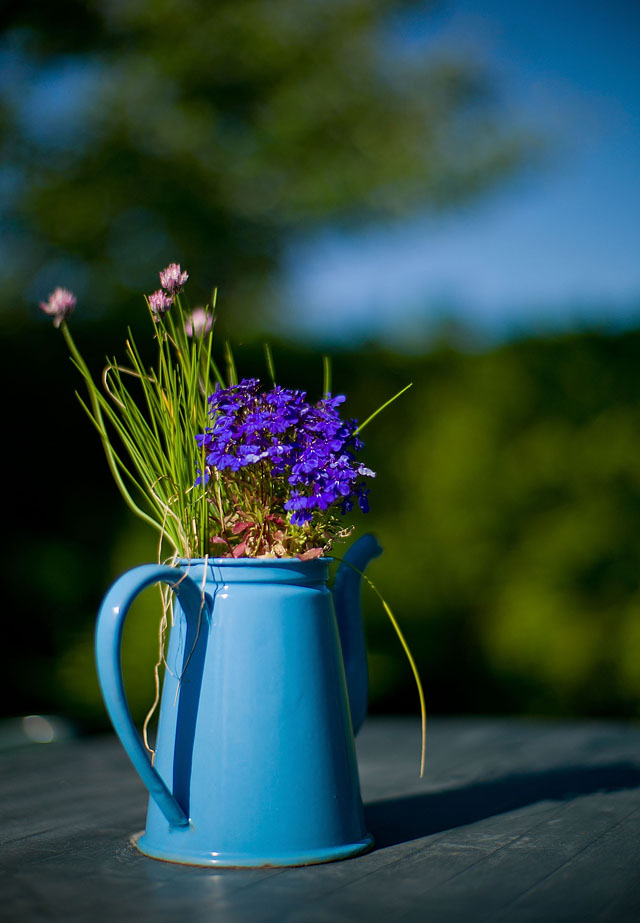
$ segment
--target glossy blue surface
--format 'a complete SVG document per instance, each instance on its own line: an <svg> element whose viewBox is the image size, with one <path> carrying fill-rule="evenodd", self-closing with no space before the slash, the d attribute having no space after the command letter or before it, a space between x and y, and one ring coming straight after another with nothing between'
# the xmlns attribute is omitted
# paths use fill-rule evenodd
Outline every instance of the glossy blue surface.
<svg viewBox="0 0 640 923"><path fill-rule="evenodd" d="M366 659L359 603L359 575L343 564L336 578L337 621L327 582L329 562L325 559L302 562L297 559L224 559L186 561L178 568L155 565L137 567L120 577L105 596L96 627L96 655L100 682L109 715L130 758L150 792L146 830L136 845L146 855L187 864L233 866L298 865L339 859L365 851L373 842L364 827L349 700L351 695L355 726L362 722L366 708ZM153 767L129 715L121 677L120 647L124 622L133 599L143 588L159 581L170 583L177 597L168 646L155 760ZM381 550L372 536L365 536L350 549L350 562L360 569ZM349 693L341 648L345 648Z"/></svg>

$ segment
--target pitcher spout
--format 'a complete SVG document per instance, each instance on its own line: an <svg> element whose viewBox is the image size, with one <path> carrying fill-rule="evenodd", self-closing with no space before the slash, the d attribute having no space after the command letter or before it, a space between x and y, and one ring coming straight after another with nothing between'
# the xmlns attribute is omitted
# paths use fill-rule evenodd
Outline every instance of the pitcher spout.
<svg viewBox="0 0 640 923"><path fill-rule="evenodd" d="M364 631L361 603L361 575L369 562L383 552L374 534L368 533L358 539L346 552L336 574L333 587L333 598L342 649L354 735L358 732L366 717L368 694L368 672Z"/></svg>

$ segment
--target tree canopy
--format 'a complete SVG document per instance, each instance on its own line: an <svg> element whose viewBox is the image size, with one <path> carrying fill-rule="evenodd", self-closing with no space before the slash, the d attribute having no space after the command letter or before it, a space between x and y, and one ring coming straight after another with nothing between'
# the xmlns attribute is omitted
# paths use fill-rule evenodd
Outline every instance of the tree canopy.
<svg viewBox="0 0 640 923"><path fill-rule="evenodd" d="M430 713L480 712L639 717L640 577L640 379L637 375L640 332L611 335L581 334L517 343L470 355L446 347L420 357L343 353L333 362L335 393L347 391L347 412L361 419L410 380L414 387L366 428L363 458L377 473L371 492L371 513L355 515L357 534L373 529L385 550L368 572L392 607L420 667ZM64 360L64 344L48 324L37 330L37 343L13 329L4 360L14 381L27 349L45 345L55 354L56 374L43 398L42 381L31 378L5 413L15 474L5 479L19 511L10 527L11 553L5 556L7 679L12 687L2 701L6 714L50 710L73 714L97 725L105 719L93 666L93 624L102 593L118 573L157 556L156 535L128 512L114 487L99 444L73 396L78 372ZM418 713L411 672L376 596L363 591L373 708ZM153 672L160 607L155 592L148 591L124 644L129 700L141 718L153 699ZM273 344L278 381L321 394L322 366L319 356ZM100 358L104 349L101 324L82 330L85 354ZM243 367L260 371L264 358L258 344L237 350ZM25 416L31 429L18 443L15 437ZM36 477L25 459L36 453Z"/></svg>
<svg viewBox="0 0 640 923"><path fill-rule="evenodd" d="M4 240L9 276L4 288L14 306L44 293L24 289L37 267L40 285L57 280L75 287L95 304L114 308L123 296L153 284L158 269L171 259L182 260L202 286L222 285L228 306L257 304L290 236L333 222L357 225L457 203L483 190L520 162L528 144L507 125L493 81L481 68L441 49L436 34L416 45L406 41L413 21L428 27L431 4L384 0L217 0L78 0L60 5L32 1L5 5L0 51L8 78L1 98L0 169L7 195Z"/></svg>

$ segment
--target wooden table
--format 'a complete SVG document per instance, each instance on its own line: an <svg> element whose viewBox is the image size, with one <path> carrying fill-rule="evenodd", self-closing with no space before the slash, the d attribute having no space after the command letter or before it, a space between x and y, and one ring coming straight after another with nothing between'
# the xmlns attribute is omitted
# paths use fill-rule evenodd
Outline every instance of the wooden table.
<svg viewBox="0 0 640 923"><path fill-rule="evenodd" d="M2 836L0 918L18 922L35 920L93 921L240 921L393 921L536 923L640 922L640 726L605 722L547 722L489 719L443 719L430 721L427 774L418 779L419 729L416 719L369 719L358 741L360 771L369 827L376 837L376 848L370 854L346 861L294 869L220 870L185 867L144 858L129 842L129 836L144 826L146 794L115 739L109 737L22 748L0 756Z"/></svg>

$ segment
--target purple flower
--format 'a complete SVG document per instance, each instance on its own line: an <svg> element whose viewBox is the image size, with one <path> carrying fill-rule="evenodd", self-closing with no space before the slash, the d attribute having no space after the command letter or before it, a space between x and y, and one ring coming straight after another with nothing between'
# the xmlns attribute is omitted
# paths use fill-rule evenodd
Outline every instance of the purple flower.
<svg viewBox="0 0 640 923"><path fill-rule="evenodd" d="M363 512L368 510L366 482L362 479L376 476L374 472L355 459L355 454L363 445L355 436L357 421L340 420L338 407L344 400L343 396L327 397L312 405L307 401L305 392L289 390L276 385L270 392L261 391L258 379L245 379L237 385L219 389L208 398L212 425L195 439L205 453L206 471L198 473L200 482L207 482L210 470L215 468L229 477L253 465L262 465L261 476L270 477L273 496L289 514L292 525L302 525L311 521L314 513L325 512L336 505L345 513L352 509L356 500Z"/></svg>
<svg viewBox="0 0 640 923"><path fill-rule="evenodd" d="M207 335L211 331L213 324L213 315L202 307L197 307L187 315L185 322L185 332L188 337L201 337Z"/></svg>
<svg viewBox="0 0 640 923"><path fill-rule="evenodd" d="M172 295L180 293L188 278L188 273L181 271L180 265L175 263L171 263L162 271L159 274L162 287L166 292Z"/></svg>
<svg viewBox="0 0 640 923"><path fill-rule="evenodd" d="M73 312L76 304L76 296L70 291L62 287L58 287L50 294L47 302L40 302L40 308L47 314L53 317L53 323L56 328Z"/></svg>
<svg viewBox="0 0 640 923"><path fill-rule="evenodd" d="M154 322L158 323L162 315L168 311L173 303L173 296L167 294L160 289L148 296L148 301Z"/></svg>

